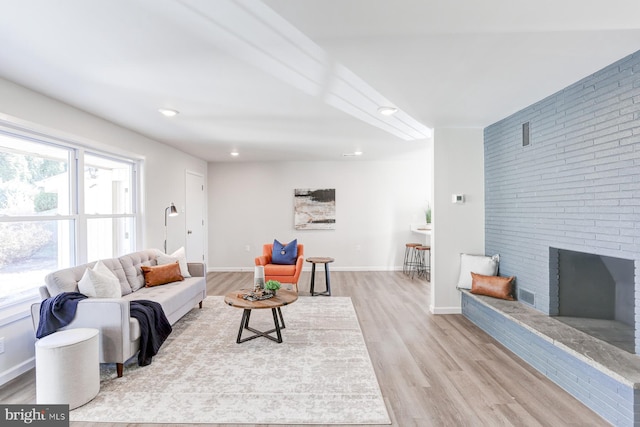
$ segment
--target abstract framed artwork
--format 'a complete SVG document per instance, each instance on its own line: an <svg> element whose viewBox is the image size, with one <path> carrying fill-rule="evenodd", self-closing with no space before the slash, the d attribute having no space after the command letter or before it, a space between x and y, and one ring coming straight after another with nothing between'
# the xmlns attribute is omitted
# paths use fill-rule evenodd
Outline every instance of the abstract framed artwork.
<svg viewBox="0 0 640 427"><path fill-rule="evenodd" d="M335 189L294 189L294 225L297 230L311 229L322 230L330 230L335 229Z"/></svg>

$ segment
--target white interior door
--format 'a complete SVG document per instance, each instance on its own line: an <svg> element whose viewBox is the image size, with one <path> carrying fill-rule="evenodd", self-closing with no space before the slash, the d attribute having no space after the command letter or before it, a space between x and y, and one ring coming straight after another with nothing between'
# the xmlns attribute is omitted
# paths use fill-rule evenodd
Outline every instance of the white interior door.
<svg viewBox="0 0 640 427"><path fill-rule="evenodd" d="M204 177L194 172L186 171L186 209L185 213L186 231L186 253L187 261L192 262L204 262L205 258L204 249L205 236L204 217L205 198L204 191Z"/></svg>

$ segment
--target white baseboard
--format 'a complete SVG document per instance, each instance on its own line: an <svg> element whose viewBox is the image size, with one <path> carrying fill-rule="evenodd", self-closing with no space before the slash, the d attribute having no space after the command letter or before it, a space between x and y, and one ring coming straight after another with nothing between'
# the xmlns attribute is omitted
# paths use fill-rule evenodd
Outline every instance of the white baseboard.
<svg viewBox="0 0 640 427"><path fill-rule="evenodd" d="M207 268L207 272L251 272L255 271L253 266L249 267L209 267Z"/></svg>
<svg viewBox="0 0 640 427"><path fill-rule="evenodd" d="M357 271L355 272L364 271L402 271L402 266L376 266L354 267L335 267L331 265L330 267L330 271ZM255 267L251 266L252 267L208 267L206 272L253 272ZM303 271L310 272L312 267L309 265L303 267ZM317 268L317 270L322 268Z"/></svg>
<svg viewBox="0 0 640 427"><path fill-rule="evenodd" d="M431 313L435 315L450 314L460 314L463 312L462 311L461 307L435 307L432 305L430 305L429 309Z"/></svg>
<svg viewBox="0 0 640 427"><path fill-rule="evenodd" d="M35 357L31 357L25 361L1 373L0 374L0 386L4 385L15 378L32 369L35 368Z"/></svg>
<svg viewBox="0 0 640 427"><path fill-rule="evenodd" d="M335 267L331 265L330 267L330 271L360 272L375 271L402 271L402 267L384 266L364 266L358 267L360 266L344 267ZM311 271L311 267L304 267L303 271ZM316 267L317 272L322 267Z"/></svg>

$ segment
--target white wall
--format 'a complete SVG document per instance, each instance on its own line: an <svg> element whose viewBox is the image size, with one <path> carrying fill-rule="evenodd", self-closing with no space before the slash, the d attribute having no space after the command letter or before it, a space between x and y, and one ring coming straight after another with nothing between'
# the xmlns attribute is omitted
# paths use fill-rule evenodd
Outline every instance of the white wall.
<svg viewBox="0 0 640 427"><path fill-rule="evenodd" d="M424 222L424 211L430 191L430 177L427 145L410 158L388 161L360 161L256 163L209 163L209 255L208 266L210 270L252 270L255 256L261 255L263 243L272 243L274 238L286 242L294 238L305 245L305 256L329 256L336 259L331 268L337 270L390 270L402 267L405 242L416 240L416 235L409 231L410 223ZM295 188L336 188L336 230L295 230L293 216L293 196Z"/></svg>
<svg viewBox="0 0 640 427"><path fill-rule="evenodd" d="M434 133L434 185L433 228L432 235L431 312L436 314L461 313L460 295L456 288L459 271L459 257L461 253L484 254L484 162L483 129L436 129ZM451 200L452 194L465 194L465 204L453 204Z"/></svg>
<svg viewBox="0 0 640 427"><path fill-rule="evenodd" d="M35 337L31 317L25 316L24 309L18 307L10 312L3 312L0 321L0 337L4 338L5 353L0 354L0 385L4 384L35 366L34 359L35 347L34 349Z"/></svg>
<svg viewBox="0 0 640 427"><path fill-rule="evenodd" d="M180 211L185 203L185 170L189 169L205 176L206 183L207 166L206 162L169 146L147 138L139 134L5 80L0 79L0 117L7 115L30 124L41 127L45 132L52 132L95 148L144 158L144 177L143 188L145 225L142 243L143 247L154 247L161 248L163 244L164 210L173 201ZM171 218L170 239L171 247L176 248L184 244L184 214ZM158 114L158 121L167 119Z"/></svg>
<svg viewBox="0 0 640 427"><path fill-rule="evenodd" d="M80 143L86 146L138 157L144 159L142 212L144 216L142 246L146 248L153 247L161 248L163 244L164 208L174 201L179 210L185 205L185 170L189 169L205 176L206 183L207 166L206 162L184 153L172 147L157 142L136 133L0 78L0 119L19 124ZM24 317L24 312L7 320L5 313L0 313L0 337L5 337L5 353L0 354L0 384L33 366L33 332L29 320ZM184 244L185 229L184 214L170 219L169 251ZM157 120L165 120L159 114Z"/></svg>

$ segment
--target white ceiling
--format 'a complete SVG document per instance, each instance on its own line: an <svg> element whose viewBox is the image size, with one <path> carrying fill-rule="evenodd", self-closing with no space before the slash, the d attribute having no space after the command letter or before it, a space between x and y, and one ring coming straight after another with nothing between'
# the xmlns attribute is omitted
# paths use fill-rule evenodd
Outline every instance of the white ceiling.
<svg viewBox="0 0 640 427"><path fill-rule="evenodd" d="M424 146L430 127L485 127L640 49L640 0L292 0L238 1L214 0L0 0L0 76L210 161L351 160L341 154L363 150L360 161L408 156ZM401 111L388 119L374 111L378 105L395 105ZM165 118L156 111L160 106L180 110L178 117ZM241 154L235 159L228 155L233 149Z"/></svg>

